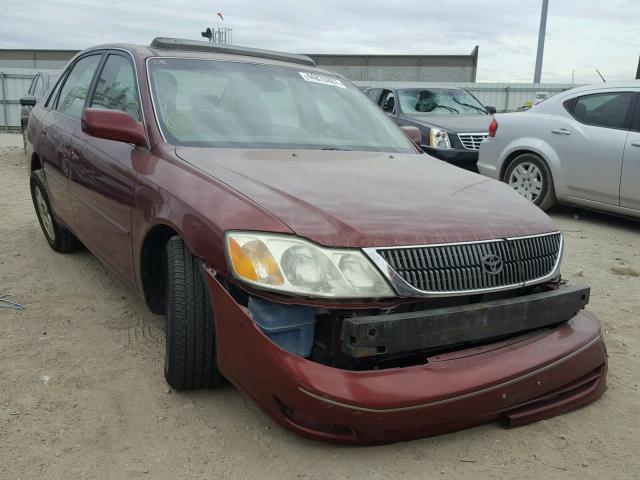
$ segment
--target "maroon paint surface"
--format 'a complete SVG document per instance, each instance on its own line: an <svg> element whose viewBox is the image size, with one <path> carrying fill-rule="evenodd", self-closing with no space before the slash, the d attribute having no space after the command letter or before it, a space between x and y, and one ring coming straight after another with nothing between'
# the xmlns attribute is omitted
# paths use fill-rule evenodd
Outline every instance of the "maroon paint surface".
<svg viewBox="0 0 640 480"><path fill-rule="evenodd" d="M482 240L543 233L557 230L548 217L505 185L456 168L424 155L359 152L177 148L164 142L155 120L148 88L145 58L165 53L146 47L116 45L97 48L105 52L112 48L130 52L137 71L144 123L130 122L117 113L107 114L86 110L84 130L79 120L48 109L40 102L31 112L27 135L27 153L44 167L49 195L57 217L73 231L90 250L139 291L143 290L141 257L145 239L157 226L168 226L180 234L193 252L221 275L229 274L222 243L226 230L251 230L300 235L323 245L341 247L392 246ZM330 405L301 392L300 388L340 403L374 409L404 408L465 395L519 377L569 355L599 336L600 326L592 316L583 312L557 329L465 357L433 358L427 365L378 371L350 372L324 366L284 352L267 339L213 277L209 276L218 333L218 359L223 373L251 397L281 425L313 438L358 443L378 443L435 434L486 422L511 414L514 425L571 409L597 398L605 388L606 357L602 341L536 376L516 382L506 388L422 409L387 413L371 413ZM286 418L274 400L275 395L295 410L353 429L358 436L335 436L303 428ZM573 383L599 368L595 381L581 390ZM571 395L542 402L542 397L563 387L571 389ZM229 56L173 51L170 55L223 59ZM254 63L279 64L270 60L250 59ZM107 140L101 135L131 142Z"/></svg>
<svg viewBox="0 0 640 480"><path fill-rule="evenodd" d="M593 401L604 392L607 360L598 320L584 310L568 322L554 329L508 342L429 359L429 363L413 367L355 372L328 367L288 353L274 344L259 330L243 308L236 304L216 279L214 271L208 270L208 281L213 299L214 316L225 320L216 324L219 366L225 377L250 396L279 424L311 438L357 444L374 444L423 437L461 429L515 415L513 425L520 425L568 411ZM353 429L356 435L334 435L304 428L289 421L275 400L275 396L299 413ZM544 402L544 397L595 371L595 380L581 389L577 388L570 398L553 398ZM301 389L346 405L378 410L396 409L431 404L435 405L402 411L370 412L333 405L301 393ZM513 382L505 387L483 392L506 382ZM592 342L591 346L577 354L573 353ZM541 373L520 380L536 370Z"/></svg>

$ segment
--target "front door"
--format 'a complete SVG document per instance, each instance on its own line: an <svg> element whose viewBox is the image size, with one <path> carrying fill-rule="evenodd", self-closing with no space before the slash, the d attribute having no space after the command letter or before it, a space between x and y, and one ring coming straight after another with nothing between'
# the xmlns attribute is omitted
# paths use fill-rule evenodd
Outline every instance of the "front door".
<svg viewBox="0 0 640 480"><path fill-rule="evenodd" d="M135 284L133 265L131 235L131 218L134 199L135 175L133 165L149 155L148 149L121 142L93 137L78 129L74 135L72 149L72 167L70 189L74 206L75 223L83 241L104 261L126 280ZM94 94L86 106L93 108L124 110L137 121L141 120L139 99L134 69L130 58L124 54L111 52L106 59L97 80Z"/></svg>
<svg viewBox="0 0 640 480"><path fill-rule="evenodd" d="M621 206L640 210L640 98L636 106L636 113L632 128L628 135L624 151L623 163L620 187L620 200Z"/></svg>
<svg viewBox="0 0 640 480"><path fill-rule="evenodd" d="M635 94L629 91L613 92L589 94L575 97L558 104L556 114L550 118L546 135L547 142L555 151L560 160L569 195L579 198L612 205L619 205L619 188L624 149L631 118L631 109Z"/></svg>
<svg viewBox="0 0 640 480"><path fill-rule="evenodd" d="M44 119L41 137L41 152L47 183L47 187L54 212L61 221L75 231L73 220L73 210L69 192L69 177L71 157L71 148L73 135L80 125L80 116L93 78L101 58L102 53L86 55L78 59L70 69L66 78L62 81L60 90L51 97L46 107L48 111Z"/></svg>

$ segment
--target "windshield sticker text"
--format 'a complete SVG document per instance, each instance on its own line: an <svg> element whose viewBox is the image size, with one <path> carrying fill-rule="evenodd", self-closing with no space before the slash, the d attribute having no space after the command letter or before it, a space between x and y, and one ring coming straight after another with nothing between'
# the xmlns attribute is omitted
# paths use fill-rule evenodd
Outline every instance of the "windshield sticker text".
<svg viewBox="0 0 640 480"><path fill-rule="evenodd" d="M299 72L303 79L309 82L317 83L325 85L333 86L341 88L347 88L339 79L325 75L315 73L307 72Z"/></svg>

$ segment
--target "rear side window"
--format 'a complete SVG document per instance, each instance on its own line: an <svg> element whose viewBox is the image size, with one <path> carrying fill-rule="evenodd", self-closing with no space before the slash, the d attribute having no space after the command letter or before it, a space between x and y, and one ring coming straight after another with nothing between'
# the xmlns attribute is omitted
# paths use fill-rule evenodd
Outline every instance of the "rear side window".
<svg viewBox="0 0 640 480"><path fill-rule="evenodd" d="M582 123L597 126L611 128L627 128L629 120L630 108L634 94L633 92L607 92L582 96L563 102L565 107L574 118Z"/></svg>
<svg viewBox="0 0 640 480"><path fill-rule="evenodd" d="M135 75L131 62L126 58L120 55L114 54L110 54L105 63L97 83L91 107L117 110L121 110L127 113L136 120L140 121L140 108L136 85Z"/></svg>
<svg viewBox="0 0 640 480"><path fill-rule="evenodd" d="M40 74L36 74L31 83L27 93L30 95L33 95L35 91L35 87L38 79L40 76Z"/></svg>
<svg viewBox="0 0 640 480"><path fill-rule="evenodd" d="M42 75L38 75L35 79L35 83L34 88L32 94L37 100L40 100L44 94L44 82L43 77Z"/></svg>
<svg viewBox="0 0 640 480"><path fill-rule="evenodd" d="M55 86L49 95L45 106L47 108L53 108L61 86L64 80L60 79L55 85ZM55 79L50 81L55 82Z"/></svg>
<svg viewBox="0 0 640 480"><path fill-rule="evenodd" d="M65 80L58 97L55 110L61 113L80 119L91 83L93 77L101 58L101 54L84 57L77 61Z"/></svg>

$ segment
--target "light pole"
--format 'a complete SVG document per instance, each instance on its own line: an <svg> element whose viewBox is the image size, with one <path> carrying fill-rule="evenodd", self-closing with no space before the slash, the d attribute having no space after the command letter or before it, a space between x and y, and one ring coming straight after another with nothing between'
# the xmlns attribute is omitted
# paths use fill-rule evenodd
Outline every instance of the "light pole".
<svg viewBox="0 0 640 480"><path fill-rule="evenodd" d="M535 68L534 79L534 83L540 83L545 38L546 30L546 25L548 6L548 0L543 0L542 4L542 8L540 22L537 51Z"/></svg>

